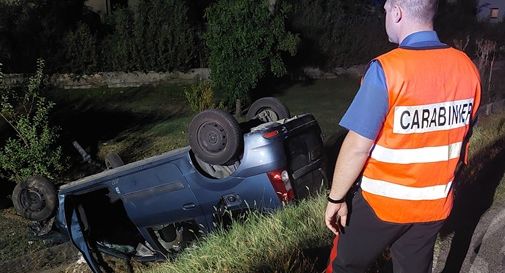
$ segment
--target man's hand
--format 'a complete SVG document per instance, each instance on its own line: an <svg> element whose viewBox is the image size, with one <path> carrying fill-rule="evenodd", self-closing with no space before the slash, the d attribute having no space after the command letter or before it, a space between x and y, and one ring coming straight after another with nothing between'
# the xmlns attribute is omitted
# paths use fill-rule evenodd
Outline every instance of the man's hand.
<svg viewBox="0 0 505 273"><path fill-rule="evenodd" d="M345 227L346 225L348 210L347 205L344 201L343 203L333 204L335 203L328 203L327 206L325 216L325 222L327 227L336 235L338 235L340 230L340 227Z"/></svg>

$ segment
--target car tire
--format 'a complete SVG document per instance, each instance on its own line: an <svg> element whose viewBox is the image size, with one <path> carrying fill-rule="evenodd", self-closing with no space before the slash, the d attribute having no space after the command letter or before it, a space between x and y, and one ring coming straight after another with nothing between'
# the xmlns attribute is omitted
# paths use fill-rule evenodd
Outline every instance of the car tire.
<svg viewBox="0 0 505 273"><path fill-rule="evenodd" d="M281 119L290 118L291 116L289 110L279 99L272 97L265 97L257 100L252 104L246 114L246 119L251 120L257 118L264 122L276 121Z"/></svg>
<svg viewBox="0 0 505 273"><path fill-rule="evenodd" d="M52 183L45 178L40 176L33 176L17 184L13 191L12 200L14 206L18 214L30 220L37 221L42 221L50 218L55 212L57 205L57 195L55 187Z"/></svg>
<svg viewBox="0 0 505 273"><path fill-rule="evenodd" d="M108 154L107 154L104 161L105 161L106 170L107 169L112 169L125 165L123 161L120 156L116 153L110 153Z"/></svg>
<svg viewBox="0 0 505 273"><path fill-rule="evenodd" d="M221 110L213 109L200 112L193 118L189 125L189 143L192 150L200 159L207 163L217 165L229 165L237 160L243 149L243 138L241 130L238 123L233 116L228 113Z"/></svg>

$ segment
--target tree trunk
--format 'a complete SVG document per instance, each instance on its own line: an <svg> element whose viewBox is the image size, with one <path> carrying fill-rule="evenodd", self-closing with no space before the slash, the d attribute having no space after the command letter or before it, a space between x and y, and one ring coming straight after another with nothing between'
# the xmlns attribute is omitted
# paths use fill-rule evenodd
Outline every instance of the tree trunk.
<svg viewBox="0 0 505 273"><path fill-rule="evenodd" d="M238 119L240 118L241 114L241 101L240 99L236 99L235 112L235 118Z"/></svg>

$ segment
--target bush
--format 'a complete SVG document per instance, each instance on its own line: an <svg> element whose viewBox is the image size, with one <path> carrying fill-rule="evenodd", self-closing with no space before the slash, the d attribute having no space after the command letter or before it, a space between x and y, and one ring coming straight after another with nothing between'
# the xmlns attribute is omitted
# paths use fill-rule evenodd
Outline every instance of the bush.
<svg viewBox="0 0 505 273"><path fill-rule="evenodd" d="M60 146L56 144L58 136L57 129L49 125L49 113L55 104L41 96L40 91L43 78L43 72L44 62L39 60L37 64L37 69L35 75L30 78L26 88L18 90L14 90L5 86L2 80L3 76L0 70L1 104L0 116L12 127L17 136L6 139L7 141L0 151L0 167L10 174L10 179L17 182L29 176L36 175L41 175L50 178L54 178L58 173L64 169L62 161L62 151Z"/></svg>
<svg viewBox="0 0 505 273"><path fill-rule="evenodd" d="M138 69L137 55L138 55L137 49L133 42L133 35L132 31L133 21L133 13L128 9L116 9L113 14L107 18L107 23L111 28L111 33L105 37L102 43L100 55L101 55L102 66L105 71L132 71Z"/></svg>
<svg viewBox="0 0 505 273"><path fill-rule="evenodd" d="M19 0L15 1L0 1L0 43L2 59L0 61L5 64L5 71L12 73L28 72L33 70L33 65L39 57L45 58L47 65L46 70L53 72L60 71L66 66L66 60L64 57L64 38L67 32L75 28L78 22L86 19L87 14L84 5L84 0Z"/></svg>
<svg viewBox="0 0 505 273"><path fill-rule="evenodd" d="M183 91L190 107L193 112L199 112L204 110L209 109L214 107L214 93L211 86L210 82L206 81L201 81L192 85L188 88Z"/></svg>
<svg viewBox="0 0 505 273"><path fill-rule="evenodd" d="M209 49L209 66L214 90L219 90L226 98L228 106L232 106L237 99L249 101L249 93L266 74L270 72L275 76L280 77L286 73L286 68L282 57L285 52L295 56L298 37L285 29L286 7L281 1L276 1L224 0L219 0L207 9L206 16L208 20L208 29L205 36L207 45ZM275 4L269 6L269 2Z"/></svg>
<svg viewBox="0 0 505 273"><path fill-rule="evenodd" d="M367 63L373 58L385 52L393 47L388 41L384 26L384 22L381 5L372 5L371 1L358 1L348 0L342 1L320 0L290 0L293 8L290 18L290 26L294 32L300 33L302 41L299 55L294 65L310 65L330 68Z"/></svg>
<svg viewBox="0 0 505 273"><path fill-rule="evenodd" d="M196 54L198 46L195 42L194 31L187 18L188 10L184 1L172 0L168 1L158 0L147 0L130 9L126 8L116 10L106 21L111 30L110 34L105 37L102 46L101 54L104 61L103 66L105 70L116 71L130 71L134 70L153 71L163 71L184 70L190 68L197 57Z"/></svg>
<svg viewBox="0 0 505 273"><path fill-rule="evenodd" d="M93 72L97 70L98 61L97 42L96 36L92 33L89 27L85 24L82 23L78 25L77 30L67 33L64 39L64 44L65 58L67 61L65 65L66 70L73 73L78 73L80 74Z"/></svg>

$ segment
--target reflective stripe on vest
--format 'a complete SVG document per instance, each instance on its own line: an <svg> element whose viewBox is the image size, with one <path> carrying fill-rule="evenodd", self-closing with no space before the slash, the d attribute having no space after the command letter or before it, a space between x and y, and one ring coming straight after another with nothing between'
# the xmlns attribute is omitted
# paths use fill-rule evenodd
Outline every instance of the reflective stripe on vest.
<svg viewBox="0 0 505 273"><path fill-rule="evenodd" d="M469 128L470 120L474 117L480 102L480 83L477 69L465 54L452 48L421 50L414 50L398 48L377 58L384 71L388 90L389 108L383 127L376 140L369 159L365 165L361 185L364 197L380 219L390 222L401 223L426 222L442 220L449 215L453 200L451 188L455 171L462 149L466 149L463 142Z"/></svg>
<svg viewBox="0 0 505 273"><path fill-rule="evenodd" d="M376 145L371 154L371 158L383 162L401 164L426 163L432 162L447 161L451 159L459 158L461 152L462 142L458 142L449 145L408 149L392 149Z"/></svg>
<svg viewBox="0 0 505 273"><path fill-rule="evenodd" d="M452 181L444 185L440 185L424 187L412 187L400 185L392 182L371 179L364 176L363 175L361 183L361 188L366 192L397 199L406 200L434 200L446 197L451 189Z"/></svg>

